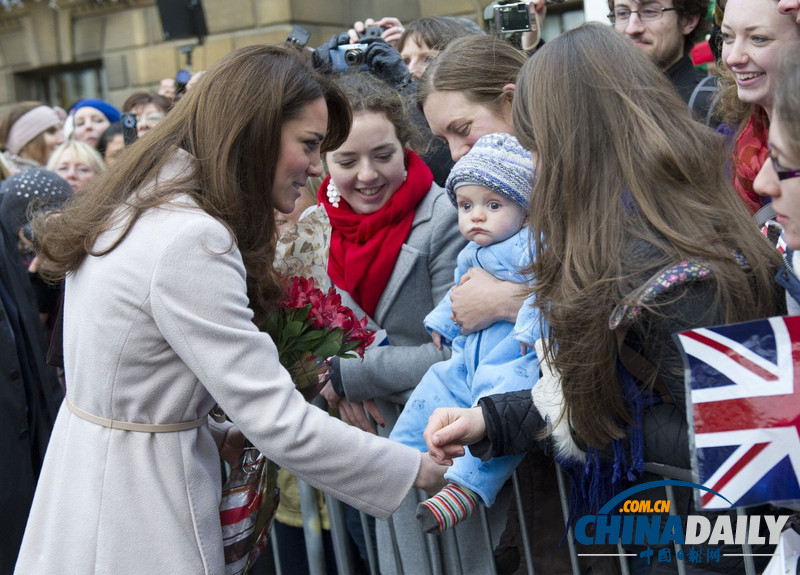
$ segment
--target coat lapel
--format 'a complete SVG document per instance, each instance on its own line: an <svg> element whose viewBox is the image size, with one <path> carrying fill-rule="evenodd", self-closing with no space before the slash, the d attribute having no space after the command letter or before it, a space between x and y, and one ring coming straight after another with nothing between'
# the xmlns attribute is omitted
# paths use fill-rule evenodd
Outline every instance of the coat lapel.
<svg viewBox="0 0 800 575"><path fill-rule="evenodd" d="M386 316L390 311L409 275L412 274L418 260L426 256L409 242L415 232L415 227L432 219L435 195L429 192L422 200L417 208L409 235L402 247L387 285L377 305L374 318L377 325L382 325Z"/></svg>

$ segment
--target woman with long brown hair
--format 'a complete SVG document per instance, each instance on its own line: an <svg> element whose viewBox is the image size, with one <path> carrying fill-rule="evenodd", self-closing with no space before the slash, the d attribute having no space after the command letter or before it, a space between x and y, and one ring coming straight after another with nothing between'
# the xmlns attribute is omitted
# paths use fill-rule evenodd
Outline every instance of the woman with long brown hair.
<svg viewBox="0 0 800 575"><path fill-rule="evenodd" d="M784 310L773 277L781 261L757 229L723 173L726 149L723 140L686 116L683 103L666 80L631 44L603 25L586 24L548 43L521 70L514 97L513 118L518 139L538 155L539 178L533 188L530 216L535 304L546 326L536 351L548 369L531 392L484 397L475 409L435 411L425 432L433 458L446 462L485 437L490 441L471 446L472 454L505 455L533 448L545 436L553 436L557 458L570 474L577 491L590 494L582 509L606 502L604 496L641 477L644 460L689 467L689 455L683 365L671 334L685 329L776 315ZM703 280L681 282L670 289L646 290L669 270L688 276L701 268L708 273ZM633 367L628 354L648 360L656 369L648 372ZM503 422L526 420L524 428L512 428ZM621 474L618 478L601 455L607 456Z"/></svg>
<svg viewBox="0 0 800 575"><path fill-rule="evenodd" d="M350 126L350 111L341 92L311 71L294 47L252 46L235 51L217 62L165 119L131 146L114 170L104 173L62 210L35 223L43 269L54 278L66 278L64 318L64 355L67 395L58 415L17 564L17 573L98 572L129 573L223 573L225 562L219 512L221 480L218 450L241 452L241 435L229 424L210 424L208 414L216 403L263 454L321 489L366 512L385 517L395 509L413 484L429 488L435 466L418 452L352 428L307 404L279 363L274 343L254 325L273 308L281 288L272 266L276 240L274 210L289 214L308 177L321 175L320 153L343 142Z"/></svg>

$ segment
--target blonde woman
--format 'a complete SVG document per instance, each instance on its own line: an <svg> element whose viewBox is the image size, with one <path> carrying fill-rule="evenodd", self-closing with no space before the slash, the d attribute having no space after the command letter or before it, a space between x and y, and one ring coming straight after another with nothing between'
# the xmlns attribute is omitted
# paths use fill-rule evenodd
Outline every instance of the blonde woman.
<svg viewBox="0 0 800 575"><path fill-rule="evenodd" d="M69 140L54 150L47 164L47 169L55 172L69 183L74 193L80 192L98 175L105 171L105 164L99 153L92 146L76 140Z"/></svg>

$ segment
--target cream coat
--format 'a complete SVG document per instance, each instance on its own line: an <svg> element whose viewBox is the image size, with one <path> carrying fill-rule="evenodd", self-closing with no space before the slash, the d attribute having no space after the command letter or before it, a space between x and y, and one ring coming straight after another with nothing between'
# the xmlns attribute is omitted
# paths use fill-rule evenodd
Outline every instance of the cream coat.
<svg viewBox="0 0 800 575"><path fill-rule="evenodd" d="M78 271L66 279L65 366L69 399L79 408L102 417L140 423L171 423L202 418L217 401L231 418L267 456L315 486L360 509L382 518L391 514L409 490L420 466L420 454L412 449L360 431L307 404L293 386L286 371L280 367L272 340L254 327L246 296L245 273L240 254L225 227L185 199L144 213L123 242L107 256L87 258ZM222 538L218 513L221 477L213 426L159 434L114 430L81 420L62 405L53 433L17 565L17 574L219 574L223 572Z"/></svg>

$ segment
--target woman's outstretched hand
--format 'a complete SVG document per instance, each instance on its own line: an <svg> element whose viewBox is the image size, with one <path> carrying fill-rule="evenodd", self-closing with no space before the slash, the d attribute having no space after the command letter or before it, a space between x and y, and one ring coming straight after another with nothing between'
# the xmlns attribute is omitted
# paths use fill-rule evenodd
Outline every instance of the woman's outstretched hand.
<svg viewBox="0 0 800 575"><path fill-rule="evenodd" d="M413 486L425 490L428 495L432 496L446 486L447 482L444 478L444 474L447 469L446 466L438 464L427 453L422 453L421 464L417 477Z"/></svg>
<svg viewBox="0 0 800 575"><path fill-rule="evenodd" d="M475 443L482 439L487 433L481 406L472 408L437 408L430 417L426 428L423 434L430 454L435 462L448 466L453 464L453 459L464 455L465 451L463 446Z"/></svg>

